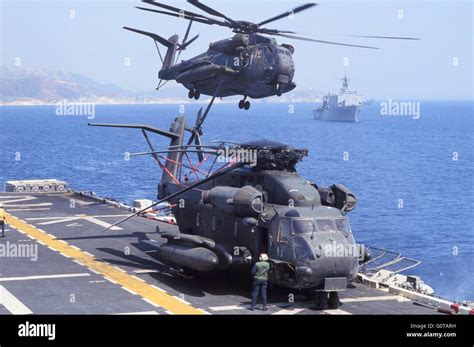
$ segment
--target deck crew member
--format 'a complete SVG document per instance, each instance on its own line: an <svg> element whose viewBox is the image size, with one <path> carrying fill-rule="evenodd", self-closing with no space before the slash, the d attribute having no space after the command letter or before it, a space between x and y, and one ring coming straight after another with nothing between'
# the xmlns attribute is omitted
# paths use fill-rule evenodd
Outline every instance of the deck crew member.
<svg viewBox="0 0 474 347"><path fill-rule="evenodd" d="M2 238L5 237L4 234L6 218L6 216L5 212L3 208L3 204L0 204L0 226L2 233Z"/></svg>
<svg viewBox="0 0 474 347"><path fill-rule="evenodd" d="M252 269L253 282L252 287L252 299L251 308L252 312L255 308L259 294L260 293L262 297L263 303L263 310L266 311L267 299L268 274L270 270L270 266L267 254L263 253L260 256L259 261L255 263Z"/></svg>

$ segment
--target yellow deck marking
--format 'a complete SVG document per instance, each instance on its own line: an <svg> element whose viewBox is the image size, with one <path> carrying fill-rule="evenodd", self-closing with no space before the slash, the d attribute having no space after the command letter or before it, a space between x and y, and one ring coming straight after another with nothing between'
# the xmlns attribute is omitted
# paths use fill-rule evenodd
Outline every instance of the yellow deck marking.
<svg viewBox="0 0 474 347"><path fill-rule="evenodd" d="M66 256L74 259L82 263L90 269L99 273L103 276L134 292L153 303L175 314L203 314L203 311L181 301L164 292L158 290L151 285L138 280L132 276L117 269L110 265L105 264L97 260L93 257L77 249L65 242L62 242L15 217L7 213L6 214L8 224L22 231L26 234L54 249Z"/></svg>

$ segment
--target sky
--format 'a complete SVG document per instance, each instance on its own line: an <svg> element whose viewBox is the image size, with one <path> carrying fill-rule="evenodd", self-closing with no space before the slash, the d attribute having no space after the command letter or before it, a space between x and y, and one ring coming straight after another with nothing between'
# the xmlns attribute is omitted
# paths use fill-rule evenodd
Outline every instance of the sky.
<svg viewBox="0 0 474 347"><path fill-rule="evenodd" d="M295 46L294 58L296 66L295 81L299 90L310 89L326 92L339 90L341 76L346 72L352 81L352 87L371 99L473 99L473 58L474 6L472 1L318 1L318 6L295 15L294 19L286 18L270 23L267 27L295 31L302 35L327 40L381 47L378 51L321 44L277 38L279 43L289 43ZM103 83L113 83L130 90L154 90L160 63L153 40L121 29L125 25L156 33L168 37L175 33L184 34L188 22L181 19L138 10L133 7L147 4L129 0L44 1L1 0L1 43L0 66L13 66L20 61L22 68L43 68L83 74ZM269 0L208 0L202 1L235 19L242 19L259 22L309 1ZM207 50L209 42L231 37L230 29L194 23L192 33L201 35L180 57L186 59ZM421 41L378 40L347 37L343 35L374 35L419 37ZM169 0L163 2L195 12L203 13L185 1Z"/></svg>

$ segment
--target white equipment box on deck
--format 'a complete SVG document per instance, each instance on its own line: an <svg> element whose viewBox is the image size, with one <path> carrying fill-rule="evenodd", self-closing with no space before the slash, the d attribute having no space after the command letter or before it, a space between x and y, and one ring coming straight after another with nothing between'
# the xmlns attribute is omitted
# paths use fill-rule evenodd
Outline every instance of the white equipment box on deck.
<svg viewBox="0 0 474 347"><path fill-rule="evenodd" d="M31 180L11 181L7 181L5 185L5 192L30 193L44 193L59 192L57 193L67 192L69 188L67 182L55 179L47 179L43 180Z"/></svg>

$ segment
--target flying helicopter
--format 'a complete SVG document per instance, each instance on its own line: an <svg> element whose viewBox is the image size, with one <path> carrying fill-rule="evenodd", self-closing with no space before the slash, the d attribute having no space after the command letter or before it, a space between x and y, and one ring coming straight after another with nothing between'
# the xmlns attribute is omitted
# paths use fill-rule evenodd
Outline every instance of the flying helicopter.
<svg viewBox="0 0 474 347"><path fill-rule="evenodd" d="M167 81L174 80L189 90L188 98L199 99L201 94L217 97L242 95L243 99L238 102L239 108L247 110L251 107L248 98L259 99L290 92L297 86L294 81L295 67L293 56L295 47L286 43L278 44L273 36L319 43L371 49L377 49L377 47L357 45L316 39L298 36L293 31L265 28L266 24L294 15L317 5L316 3L309 3L257 23L241 20L235 20L197 0L187 0L190 4L207 13L207 15L192 12L150 0L141 1L156 8L151 8L136 6L137 9L190 20L183 40L179 43L179 36L175 34L167 39L154 33L128 27L124 29L153 38L162 63L158 76L160 80L156 89L160 89ZM191 28L193 22L230 28L235 34L233 37L210 43L208 50L190 59L178 62L181 52L197 39L199 34L188 40ZM364 38L417 40L417 38L385 36L364 36L350 35ZM158 44L165 46L167 50L165 56L161 54Z"/></svg>
<svg viewBox="0 0 474 347"><path fill-rule="evenodd" d="M141 129L151 151L130 154L134 156L149 155L155 159L163 172L158 188L157 200L152 207L169 201L180 231L161 233L161 237L167 240L157 250L160 261L179 271L207 272L216 270L233 271L249 269L261 253L267 253L272 266L270 281L274 284L283 287L297 289L314 296L317 309L339 307L338 292L346 289L349 283L356 279L359 265L370 258L370 254L355 242L347 215L356 206L356 197L347 187L337 184L324 188L298 175L296 165L309 152L282 143L266 140L243 143L230 143L222 140L217 144L205 145L201 144L202 125L209 111L209 105L205 113L199 112L194 126L189 126L184 116L177 117L172 123L168 131L145 125L123 124L88 124L92 126ZM161 135L170 139L169 147L157 151L150 138L149 133ZM113 224L106 230L140 214L141 210ZM197 156L198 163L192 163L190 156ZM187 145L184 140L186 132L190 133Z"/></svg>

